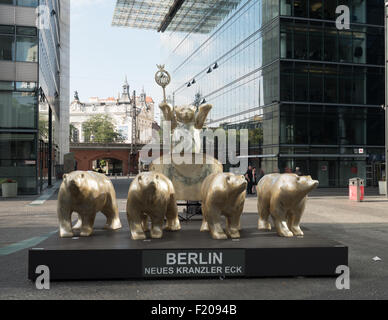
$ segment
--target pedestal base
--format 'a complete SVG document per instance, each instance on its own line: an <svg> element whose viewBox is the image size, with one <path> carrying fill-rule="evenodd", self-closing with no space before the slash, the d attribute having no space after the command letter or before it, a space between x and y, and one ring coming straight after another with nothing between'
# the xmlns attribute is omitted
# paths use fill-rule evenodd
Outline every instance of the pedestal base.
<svg viewBox="0 0 388 320"><path fill-rule="evenodd" d="M182 224L182 230L178 232L165 232L161 240L150 239L143 241L135 241L130 239L129 231L124 221L125 228L116 232L101 229L105 221L100 218L96 223L94 234L88 238L60 239L57 233L41 244L39 248L34 248L29 251L28 279L34 280L38 275L34 273L38 265L45 265L50 268L50 280L96 280L166 278L242 277L322 276L336 276L335 271L338 265L348 265L348 248L335 241L322 238L305 229L304 238L279 238L275 231L260 231L256 229L257 215L247 214L242 217L241 240L212 240L209 233L199 232L200 220Z"/></svg>

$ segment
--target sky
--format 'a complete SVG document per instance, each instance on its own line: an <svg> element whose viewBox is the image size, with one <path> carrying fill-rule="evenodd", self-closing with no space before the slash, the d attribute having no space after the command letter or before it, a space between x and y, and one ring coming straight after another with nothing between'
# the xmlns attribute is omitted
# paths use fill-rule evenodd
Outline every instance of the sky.
<svg viewBox="0 0 388 320"><path fill-rule="evenodd" d="M139 95L143 88L148 96L152 97L158 106L162 98L162 89L155 83L154 76L157 70L156 64L162 64L160 52L160 34L156 31L152 31L111 26L116 0L71 0L71 74L70 79L71 101L73 100L74 91L78 90L80 101L87 101L89 97L98 97L102 98L117 97L122 91L122 86L126 75L127 76L131 94L135 89Z"/></svg>

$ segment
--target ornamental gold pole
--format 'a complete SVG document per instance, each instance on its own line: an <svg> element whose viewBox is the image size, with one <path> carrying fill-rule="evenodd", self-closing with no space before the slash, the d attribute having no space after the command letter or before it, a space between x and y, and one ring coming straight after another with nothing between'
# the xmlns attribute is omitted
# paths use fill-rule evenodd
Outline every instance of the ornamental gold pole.
<svg viewBox="0 0 388 320"><path fill-rule="evenodd" d="M167 103L166 94L166 87L170 84L171 80L171 77L169 73L164 69L166 67L163 65L157 65L158 69L158 70L155 75L155 80L158 85L162 87L163 91L163 102L166 103Z"/></svg>

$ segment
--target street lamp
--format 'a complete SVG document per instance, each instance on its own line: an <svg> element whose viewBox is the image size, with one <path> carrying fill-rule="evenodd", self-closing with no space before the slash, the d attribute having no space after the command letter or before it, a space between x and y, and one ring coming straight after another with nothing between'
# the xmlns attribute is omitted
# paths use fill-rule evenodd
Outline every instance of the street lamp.
<svg viewBox="0 0 388 320"><path fill-rule="evenodd" d="M385 70L385 103L384 107L385 111L385 173L386 195L387 199L388 197L388 174L387 176L388 170L388 112L387 108L388 104L388 69L387 71L388 65L388 29L387 31L388 23L388 0L386 0L385 3L384 16L385 14Z"/></svg>

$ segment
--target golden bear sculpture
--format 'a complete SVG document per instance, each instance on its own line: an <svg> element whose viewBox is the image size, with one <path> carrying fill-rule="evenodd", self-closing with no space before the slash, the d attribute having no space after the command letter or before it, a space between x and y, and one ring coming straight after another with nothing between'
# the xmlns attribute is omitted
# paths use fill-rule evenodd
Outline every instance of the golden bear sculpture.
<svg viewBox="0 0 388 320"><path fill-rule="evenodd" d="M92 233L95 219L97 212L101 211L107 218L106 229L115 230L122 227L119 216L118 206L116 200L116 194L112 182L104 175L99 173L88 171L76 171L63 175L63 181L60 187L58 197L57 211L59 222L60 237L73 237L75 229L80 229L80 236L90 236ZM73 212L77 212L79 217L77 224L72 229L72 224L71 217Z"/></svg>
<svg viewBox="0 0 388 320"><path fill-rule="evenodd" d="M258 201L257 205L259 214L258 227L259 230L271 230L271 225L269 222L269 216L271 216L279 236L287 237L298 236L303 236L304 234L300 227L300 223L305 207L308 193L318 186L319 182L316 180L312 180L311 176L299 176L295 174L280 174L277 173L264 176L259 182L257 186Z"/></svg>
<svg viewBox="0 0 388 320"><path fill-rule="evenodd" d="M201 188L203 220L201 228L201 231L210 231L211 235L213 239L227 239L227 236L234 238L240 238L240 218L243 210L246 194L247 183L245 177L240 175L236 175L232 173L216 173L208 176L204 181ZM221 225L221 215L226 216L226 224L225 233Z"/></svg>
<svg viewBox="0 0 388 320"><path fill-rule="evenodd" d="M209 104L204 104L199 106L198 109L194 106L181 106L173 108L166 103L163 103L159 106L163 113L165 121L171 121L172 139L172 153L179 153L184 150L186 152L192 152L196 153L201 151L201 139L200 135L207 117L213 106Z"/></svg>
<svg viewBox="0 0 388 320"><path fill-rule="evenodd" d="M178 212L174 188L172 183L167 177L160 173L150 172L145 172L138 175L132 182L128 191L127 212L127 216L132 238L135 240L141 240L146 238L145 232L149 230L152 238L161 238L163 234L163 225L165 217L167 221L165 227L166 230L175 231L180 230L181 226L178 216ZM151 231L148 225L148 217L151 221Z"/></svg>

